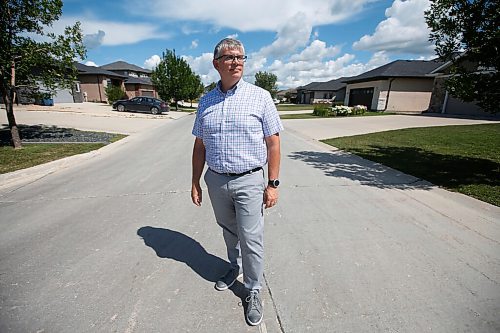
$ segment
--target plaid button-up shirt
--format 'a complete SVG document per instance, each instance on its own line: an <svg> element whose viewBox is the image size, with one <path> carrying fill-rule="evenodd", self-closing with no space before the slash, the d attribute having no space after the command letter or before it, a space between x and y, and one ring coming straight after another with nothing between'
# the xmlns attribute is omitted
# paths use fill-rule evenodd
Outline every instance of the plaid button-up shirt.
<svg viewBox="0 0 500 333"><path fill-rule="evenodd" d="M232 89L223 94L219 85L200 99L192 134L203 140L206 151L206 162L211 169L220 173L242 173L265 165L267 161L267 148L264 138L276 134L284 129L271 96L268 91L240 79L237 85Z"/></svg>

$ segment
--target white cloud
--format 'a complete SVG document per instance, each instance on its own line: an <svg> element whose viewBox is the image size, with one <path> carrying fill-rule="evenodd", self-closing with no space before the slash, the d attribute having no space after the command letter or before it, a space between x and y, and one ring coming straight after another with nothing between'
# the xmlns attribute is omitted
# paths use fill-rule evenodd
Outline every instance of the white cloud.
<svg viewBox="0 0 500 333"><path fill-rule="evenodd" d="M186 35L188 35L202 32L202 30L195 28L192 27L188 25L183 25L181 28L181 32Z"/></svg>
<svg viewBox="0 0 500 333"><path fill-rule="evenodd" d="M327 47L325 42L320 40L314 40L311 44L298 54L293 55L290 59L292 61L309 61L317 59L321 59L336 56L340 51L340 47L334 46Z"/></svg>
<svg viewBox="0 0 500 333"><path fill-rule="evenodd" d="M75 21L80 21L83 33L91 44L96 46L100 45L111 46L133 44L144 40L157 39L167 39L171 37L170 34L160 30L158 25L146 23L130 23L114 22L107 20L99 20L91 18L73 17L64 17L54 23L53 27L47 30L53 31L58 34L63 34L65 26L74 25Z"/></svg>
<svg viewBox="0 0 500 333"><path fill-rule="evenodd" d="M373 0L289 0L284 3L279 1L259 0L248 1L242 0L234 0L229 2L225 0L214 0L210 1L188 0L181 1L173 0L129 0L127 6L131 11L146 10L153 15L172 20L184 21L189 20L208 23L214 26L233 28L243 32L260 30L277 31L298 13L303 13L305 20L305 24L323 25L342 21L357 14L362 10L364 5Z"/></svg>
<svg viewBox="0 0 500 333"><path fill-rule="evenodd" d="M102 45L105 34L105 32L101 30L100 30L95 34L88 34L84 35L83 40L83 44L89 49L96 48Z"/></svg>
<svg viewBox="0 0 500 333"><path fill-rule="evenodd" d="M391 53L409 53L423 55L429 55L433 53L433 46L428 40L430 31L425 23L424 12L429 6L429 0L395 0L391 7L386 10L385 14L387 19L379 23L375 31L372 35L365 35L358 41L353 44L353 48L357 50L385 51Z"/></svg>
<svg viewBox="0 0 500 333"><path fill-rule="evenodd" d="M319 40L319 32L317 28L313 31L313 27L342 21L359 13L370 0L288 0L285 7L282 3L259 0L251 1L234 0L231 7L222 0L215 0L206 3L194 0L186 0L182 2L151 0L141 0L157 15L174 20L190 20L211 24L211 29L232 28L243 32L260 30L277 31L276 37L273 42L250 54L245 66L244 79L253 83L255 73L259 71L267 71L278 75L278 87L283 88L297 87L315 81L326 81L344 76L354 76L389 62L388 52L376 52L368 62L364 63L357 61L355 55L348 53L341 53L341 47L337 45L328 45L325 41ZM201 56L183 56L195 72L201 76L205 85L219 80L219 76L212 64L213 54L204 52ZM387 12L387 17L398 16L398 5L394 4ZM238 34L227 36L237 38Z"/></svg>
<svg viewBox="0 0 500 333"><path fill-rule="evenodd" d="M198 40L194 40L191 42L190 49L196 49L198 46Z"/></svg>
<svg viewBox="0 0 500 333"><path fill-rule="evenodd" d="M152 69L156 67L159 63L161 60L160 56L156 55L153 55L148 59L144 61L144 68L148 69Z"/></svg>
<svg viewBox="0 0 500 333"><path fill-rule="evenodd" d="M253 82L255 74L259 71L266 71L277 75L279 88L293 88L313 82L322 82L346 76L354 76L388 63L390 60L385 52L376 52L367 63L354 62L356 57L352 54L346 53L336 57L340 52L341 48L338 46L331 46L327 47L326 43L320 40L314 40L305 48L300 52L292 55L287 59L276 59L270 64L267 63L268 59L260 52L249 54L249 58L245 65L244 75L244 79L249 82ZM219 80L219 75L212 65L213 53L203 53L200 57L183 56L195 72L201 76L202 80L205 85ZM316 57L313 56L314 52L318 53Z"/></svg>
<svg viewBox="0 0 500 333"><path fill-rule="evenodd" d="M276 40L270 45L264 47L258 52L265 56L278 57L295 52L299 48L304 47L309 42L312 29L312 24L308 23L305 14L301 12L299 12L279 28Z"/></svg>
<svg viewBox="0 0 500 333"><path fill-rule="evenodd" d="M90 61L87 61L84 63L87 67L88 66L98 67L96 63L92 61L88 60Z"/></svg>
<svg viewBox="0 0 500 333"><path fill-rule="evenodd" d="M238 34L236 32L235 34L231 34L227 36L226 37L226 38L230 38L237 39L238 38Z"/></svg>
<svg viewBox="0 0 500 333"><path fill-rule="evenodd" d="M213 66L212 62L213 58L213 53L203 53L202 55L197 57L187 56L182 56L188 63L193 71L200 76L204 85L207 85L213 82L217 82L219 79L218 73Z"/></svg>

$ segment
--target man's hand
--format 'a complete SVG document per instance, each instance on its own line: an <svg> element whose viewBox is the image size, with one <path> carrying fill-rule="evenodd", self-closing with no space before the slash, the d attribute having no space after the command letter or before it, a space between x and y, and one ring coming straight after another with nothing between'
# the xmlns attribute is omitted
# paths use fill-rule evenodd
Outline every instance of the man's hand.
<svg viewBox="0 0 500 333"><path fill-rule="evenodd" d="M192 186L191 194L192 202L197 206L201 206L202 200L202 191L201 187L199 183L193 183Z"/></svg>
<svg viewBox="0 0 500 333"><path fill-rule="evenodd" d="M269 186L268 185L264 192L264 199L265 209L270 208L277 204L279 194L278 189L270 186Z"/></svg>

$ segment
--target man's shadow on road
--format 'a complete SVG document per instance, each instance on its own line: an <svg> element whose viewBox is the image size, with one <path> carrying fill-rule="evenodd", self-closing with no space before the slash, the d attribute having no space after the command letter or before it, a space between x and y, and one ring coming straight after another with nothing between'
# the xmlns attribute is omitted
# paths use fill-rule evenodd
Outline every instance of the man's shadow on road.
<svg viewBox="0 0 500 333"><path fill-rule="evenodd" d="M207 252L200 243L188 236L182 233L168 229L146 226L138 229L137 234L144 240L145 244L153 249L159 258L167 258L182 262L189 266L195 272L204 279L211 282L216 282L219 277L229 270L230 266L228 262L218 257ZM243 284L236 280L236 283L230 288L236 296L243 299L246 296Z"/></svg>

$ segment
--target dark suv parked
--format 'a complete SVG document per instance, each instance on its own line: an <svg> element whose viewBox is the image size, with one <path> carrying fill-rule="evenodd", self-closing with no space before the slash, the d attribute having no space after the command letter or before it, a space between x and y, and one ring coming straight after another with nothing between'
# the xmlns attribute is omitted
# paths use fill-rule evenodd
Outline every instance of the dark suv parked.
<svg viewBox="0 0 500 333"><path fill-rule="evenodd" d="M121 112L126 111L151 112L153 114L159 114L169 111L169 106L163 101L159 99L150 97L135 97L128 100L118 100L112 104L113 109L116 109Z"/></svg>

